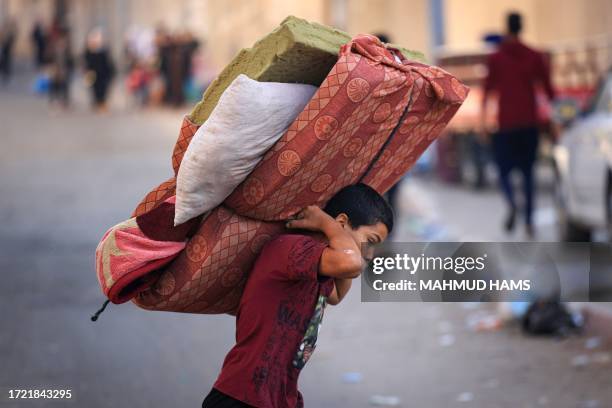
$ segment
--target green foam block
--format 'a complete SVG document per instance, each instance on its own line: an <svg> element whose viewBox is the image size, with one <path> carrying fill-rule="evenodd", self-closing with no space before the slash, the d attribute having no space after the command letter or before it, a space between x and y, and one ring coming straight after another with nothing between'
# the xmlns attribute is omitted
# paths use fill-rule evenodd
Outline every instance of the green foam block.
<svg viewBox="0 0 612 408"><path fill-rule="evenodd" d="M325 78L337 60L339 50L341 46L349 41L351 37L347 33L330 27L289 16L273 31L255 43L252 48L242 49L238 54L221 72L206 90L201 101L195 107L190 116L191 121L198 125L204 123L216 105L222 93L238 75L244 74L253 79L266 82L302 83L319 86ZM392 45L400 50L408 58L424 61L423 54Z"/></svg>

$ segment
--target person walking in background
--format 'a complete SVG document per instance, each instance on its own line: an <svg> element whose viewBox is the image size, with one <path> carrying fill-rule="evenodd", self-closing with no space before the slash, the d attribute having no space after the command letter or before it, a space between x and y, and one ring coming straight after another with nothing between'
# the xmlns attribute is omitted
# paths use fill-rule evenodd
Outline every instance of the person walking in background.
<svg viewBox="0 0 612 408"><path fill-rule="evenodd" d="M34 64L37 69L41 69L45 63L47 49L47 35L42 23L39 19L34 25L31 35L31 39L34 51Z"/></svg>
<svg viewBox="0 0 612 408"><path fill-rule="evenodd" d="M86 72L86 82L90 85L92 94L92 102L95 110L102 112L107 109L106 104L108 90L114 76L115 72L114 66L108 49L106 48L103 33L98 27L90 32L87 38L84 60Z"/></svg>
<svg viewBox="0 0 612 408"><path fill-rule="evenodd" d="M185 60L185 56L183 51L183 47L180 41L180 37L176 34L171 36L168 52L168 77L166 89L166 102L172 106L180 106L184 101L183 86L184 72L185 68L184 64Z"/></svg>
<svg viewBox="0 0 612 408"><path fill-rule="evenodd" d="M181 86L181 93L180 97L176 102L180 104L184 103L186 99L186 92L191 84L193 73L193 61L195 53L199 47L199 42L190 31L185 31L179 35L179 44L182 61L182 70L179 78Z"/></svg>
<svg viewBox="0 0 612 408"><path fill-rule="evenodd" d="M198 41L188 32L184 32L170 36L168 44L161 50L164 63L160 69L165 73L166 83L166 92L165 99L166 103L172 106L181 106L185 101L185 97L184 90L188 81L191 76L193 55L199 45Z"/></svg>
<svg viewBox="0 0 612 408"><path fill-rule="evenodd" d="M6 83L10 80L12 73L12 53L13 47L16 37L16 24L13 20L9 20L0 27L0 74L4 83Z"/></svg>
<svg viewBox="0 0 612 408"><path fill-rule="evenodd" d="M63 108L67 108L70 102L69 91L70 80L74 66L74 60L70 49L69 32L67 28L63 28L58 30L53 40L49 45L48 55L49 63L49 76L50 84L49 95L51 103L59 102Z"/></svg>
<svg viewBox="0 0 612 408"><path fill-rule="evenodd" d="M125 83L128 91L137 105L142 106L149 104L150 100L150 90L151 84L156 74L154 66L155 65L156 49L154 42L154 34L152 30L148 29L139 29L134 27L127 33L124 51L126 65L128 68L128 72Z"/></svg>
<svg viewBox="0 0 612 408"><path fill-rule="evenodd" d="M522 30L522 16L514 12L507 15L507 34L496 52L490 55L487 62L488 72L485 82L481 113L481 128L485 131L486 106L491 93L496 92L498 99L498 131L492 136L492 145L494 156L499 172L500 185L510 209L503 227L509 232L514 229L517 212L517 207L510 176L513 169L518 168L522 175L524 195L524 214L527 235L532 239L535 233L532 216L534 208L535 184L533 170L537 155L538 141L538 121L536 101L536 87L541 85L551 100L555 97L551 83L549 66L543 55L527 46L521 41L519 36Z"/></svg>

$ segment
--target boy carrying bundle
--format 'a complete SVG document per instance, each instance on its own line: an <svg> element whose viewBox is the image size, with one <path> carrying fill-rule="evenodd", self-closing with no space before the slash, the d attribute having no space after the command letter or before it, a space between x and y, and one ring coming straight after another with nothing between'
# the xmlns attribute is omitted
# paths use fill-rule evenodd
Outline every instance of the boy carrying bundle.
<svg viewBox="0 0 612 408"><path fill-rule="evenodd" d="M305 207L294 220L287 221L287 228L302 231L292 234L283 234L266 244L254 265L242 296L236 317L236 344L226 356L221 372L211 391L202 404L202 408L237 407L303 407L303 399L297 388L298 375L315 349L318 331L326 304L336 305L345 297L351 286L351 280L359 276L366 260L372 257L370 247L384 241L393 228L393 213L387 202L374 190L365 184L357 184L343 188L330 199L323 210L315 206Z"/></svg>

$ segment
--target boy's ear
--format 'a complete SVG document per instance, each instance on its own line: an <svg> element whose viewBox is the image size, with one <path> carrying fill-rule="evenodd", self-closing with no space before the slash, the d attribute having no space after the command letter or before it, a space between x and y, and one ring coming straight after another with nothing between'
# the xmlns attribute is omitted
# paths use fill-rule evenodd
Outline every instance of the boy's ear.
<svg viewBox="0 0 612 408"><path fill-rule="evenodd" d="M348 216L344 213L339 213L335 218L336 221L340 223L343 227L347 226L350 227L350 222Z"/></svg>

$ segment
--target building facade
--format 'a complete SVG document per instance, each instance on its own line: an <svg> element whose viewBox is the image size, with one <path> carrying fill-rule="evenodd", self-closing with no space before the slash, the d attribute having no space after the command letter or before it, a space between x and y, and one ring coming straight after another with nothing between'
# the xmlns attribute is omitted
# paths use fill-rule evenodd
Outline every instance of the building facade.
<svg viewBox="0 0 612 408"><path fill-rule="evenodd" d="M116 57L120 56L126 33L133 27L152 28L162 24L170 31L191 30L206 46L206 52L212 66L223 67L241 48L249 46L276 26L289 14L341 28L351 34L384 32L395 42L432 56L436 45L459 48L477 46L485 33L503 31L504 17L509 10L517 10L525 14L525 39L538 46L548 46L582 42L599 37L605 42L612 36L612 2L608 0L340 0L70 0L0 0L0 21L11 17L17 21L19 29L16 51L19 57L30 54L29 33L37 18L49 23L60 8L71 28L73 44L76 49L82 48L86 34L94 26L104 26Z"/></svg>

